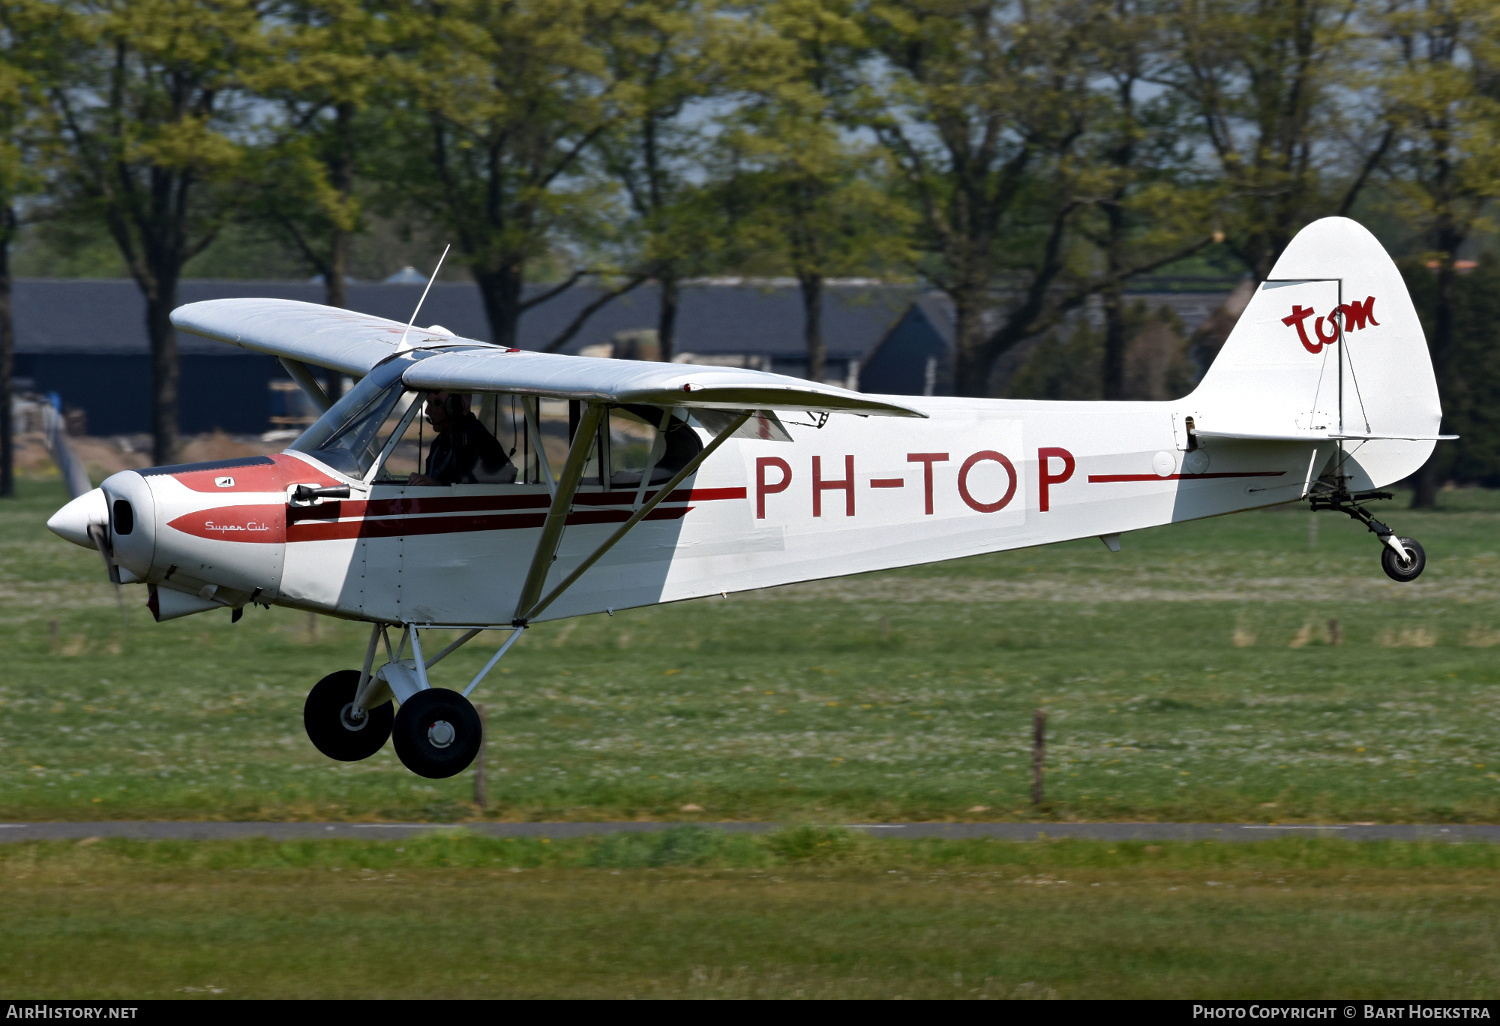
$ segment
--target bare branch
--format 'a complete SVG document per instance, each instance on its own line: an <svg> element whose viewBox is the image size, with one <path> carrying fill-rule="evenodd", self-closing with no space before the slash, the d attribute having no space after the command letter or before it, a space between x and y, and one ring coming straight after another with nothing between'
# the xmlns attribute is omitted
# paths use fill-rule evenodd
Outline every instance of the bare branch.
<svg viewBox="0 0 1500 1026"><path fill-rule="evenodd" d="M1347 216L1369 178L1382 161L1395 136L1395 125L1388 125L1379 143L1363 163L1360 173L1347 191L1338 209L1338 216Z"/></svg>
<svg viewBox="0 0 1500 1026"><path fill-rule="evenodd" d="M631 291L647 279L647 274L637 274L622 285L606 292L583 308L565 330L543 347L541 351L550 353L558 351L580 331L593 314L616 298Z"/></svg>
<svg viewBox="0 0 1500 1026"><path fill-rule="evenodd" d="M543 293L520 303L518 309L522 312L548 301L570 288L584 277L594 273L586 269L579 269L558 285Z"/></svg>

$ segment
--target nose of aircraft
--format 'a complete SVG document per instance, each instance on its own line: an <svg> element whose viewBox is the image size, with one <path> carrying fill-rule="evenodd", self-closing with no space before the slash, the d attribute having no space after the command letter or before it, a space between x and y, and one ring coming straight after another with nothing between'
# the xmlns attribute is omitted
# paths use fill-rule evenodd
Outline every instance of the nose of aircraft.
<svg viewBox="0 0 1500 1026"><path fill-rule="evenodd" d="M108 521L108 504L102 488L95 488L75 498L52 515L47 522L48 529L59 536L82 547L93 549L95 545L89 534L89 526L94 525L106 525Z"/></svg>

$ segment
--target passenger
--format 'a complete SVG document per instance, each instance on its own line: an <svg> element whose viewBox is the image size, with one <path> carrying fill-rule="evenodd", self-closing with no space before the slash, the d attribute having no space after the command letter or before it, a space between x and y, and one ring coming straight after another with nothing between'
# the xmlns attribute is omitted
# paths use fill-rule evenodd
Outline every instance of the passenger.
<svg viewBox="0 0 1500 1026"><path fill-rule="evenodd" d="M703 442L687 422L674 416L669 422L666 432L654 440L650 454L657 457L651 476L650 484L666 483L702 451ZM662 412L660 408L635 405L627 405L616 408L656 429L661 421ZM639 485L644 470L624 470L613 473L611 480L611 487L634 487Z"/></svg>
<svg viewBox="0 0 1500 1026"><path fill-rule="evenodd" d="M411 485L443 486L457 484L490 483L512 483L518 473L501 445L470 410L470 400L467 394L439 392L428 392L425 398L425 414L436 433L429 449L424 473L412 473L407 482Z"/></svg>

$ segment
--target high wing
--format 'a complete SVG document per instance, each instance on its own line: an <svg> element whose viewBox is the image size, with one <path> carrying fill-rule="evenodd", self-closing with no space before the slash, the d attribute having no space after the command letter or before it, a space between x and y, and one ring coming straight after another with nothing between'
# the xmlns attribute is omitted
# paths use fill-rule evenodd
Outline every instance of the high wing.
<svg viewBox="0 0 1500 1026"><path fill-rule="evenodd" d="M244 298L203 301L179 307L170 316L175 327L182 331L297 362L315 365L359 377L396 351L407 326L384 318L326 306L292 300ZM424 344L431 333L413 328L408 343Z"/></svg>
<svg viewBox="0 0 1500 1026"><path fill-rule="evenodd" d="M762 409L843 412L880 416L926 417L918 411L844 389L786 376L738 368L586 358L491 348L445 352L415 363L403 376L404 383L416 390L513 393L615 404L641 404L727 410Z"/></svg>
<svg viewBox="0 0 1500 1026"><path fill-rule="evenodd" d="M926 417L917 410L838 387L748 369L588 358L506 349L478 341L407 326L391 320L303 302L269 299L226 299L189 304L172 312L172 323L181 330L290 360L360 376L399 350L404 335L408 347L432 352L407 370L402 379L414 390L499 392L613 404L642 404L724 410L766 409L853 413L870 416Z"/></svg>

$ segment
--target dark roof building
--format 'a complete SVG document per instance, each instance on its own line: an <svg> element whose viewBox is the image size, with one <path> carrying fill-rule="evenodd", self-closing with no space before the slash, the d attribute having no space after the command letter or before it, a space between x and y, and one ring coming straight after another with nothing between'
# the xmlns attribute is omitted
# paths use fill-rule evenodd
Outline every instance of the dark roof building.
<svg viewBox="0 0 1500 1026"><path fill-rule="evenodd" d="M861 391L882 394L932 395L953 395L952 360L956 338L956 317L951 299L941 292L929 291L914 298L873 349L864 356L857 385ZM1152 312L1165 306L1182 322L1184 334L1189 337L1224 301L1230 289L1222 288L1208 291L1142 291L1129 293L1130 302L1144 302ZM1002 358L997 369L1003 378L1023 356L1023 346ZM1076 316L1097 318L1097 313L1086 308Z"/></svg>
<svg viewBox="0 0 1500 1026"><path fill-rule="evenodd" d="M86 412L90 434L125 434L149 431L151 381L144 301L132 280L23 280L14 283L13 300L17 346L16 374L24 388L57 393L65 404ZM897 394L951 394L952 306L944 296L897 284L831 284L825 291L822 326L827 353L826 381L867 391ZM674 348L677 360L740 365L800 376L806 371L801 295L793 282L719 280L686 284L682 289ZM233 433L264 432L275 410L271 383L286 376L272 358L188 335L181 335L180 425L185 434L220 429ZM655 285L645 285L601 308L561 351L609 355L622 338L656 328L659 296ZM487 340L489 331L478 289L470 283L434 283L417 321L422 325L440 324L461 336ZM320 303L325 293L317 282L188 280L180 283L180 302L237 297L273 297ZM578 286L528 311L521 320L519 345L537 350L557 338L598 293L592 286ZM402 322L410 318L422 284L356 283L347 286L349 307ZM1142 295L1174 305L1190 332L1223 299L1222 292Z"/></svg>

